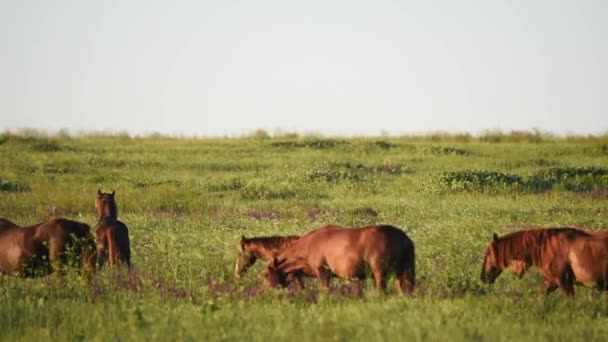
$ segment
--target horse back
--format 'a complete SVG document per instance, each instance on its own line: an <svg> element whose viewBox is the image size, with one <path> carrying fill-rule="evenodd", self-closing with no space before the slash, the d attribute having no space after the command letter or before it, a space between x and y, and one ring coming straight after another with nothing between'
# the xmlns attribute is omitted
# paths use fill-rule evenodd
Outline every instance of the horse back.
<svg viewBox="0 0 608 342"><path fill-rule="evenodd" d="M366 260L377 257L391 259L398 258L413 261L414 255L414 244L401 229L387 225L380 225L355 228L347 228L339 226L327 226L320 228L305 235L288 246L279 254L279 259L288 259L292 261L299 260L298 265L307 260L313 263L317 260L324 259L331 263L332 259L342 258L344 254L349 254L359 260Z"/></svg>
<svg viewBox="0 0 608 342"><path fill-rule="evenodd" d="M98 248L106 246L111 243L117 248L122 258L124 258L128 265L130 265L130 242L128 228L124 223L116 219L110 217L106 217L99 222L96 228L96 239Z"/></svg>

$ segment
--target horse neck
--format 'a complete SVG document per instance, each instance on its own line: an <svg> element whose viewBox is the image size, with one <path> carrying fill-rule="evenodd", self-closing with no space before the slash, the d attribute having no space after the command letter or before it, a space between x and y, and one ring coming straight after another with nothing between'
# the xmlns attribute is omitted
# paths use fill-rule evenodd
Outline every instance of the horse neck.
<svg viewBox="0 0 608 342"><path fill-rule="evenodd" d="M110 218L116 220L117 218L117 210L116 208L109 205L105 205L99 212L99 221L101 221L107 218Z"/></svg>
<svg viewBox="0 0 608 342"><path fill-rule="evenodd" d="M247 244L246 251L251 254L255 256L256 258L261 259L265 261L270 261L273 255L272 250L268 248L262 243L258 241L252 241Z"/></svg>
<svg viewBox="0 0 608 342"><path fill-rule="evenodd" d="M286 238L279 240L266 240L262 238L257 240L253 240L249 242L247 248L248 252L254 254L257 258L268 261L272 259L274 256L279 254L293 239Z"/></svg>
<svg viewBox="0 0 608 342"><path fill-rule="evenodd" d="M501 256L501 263L503 268L508 266L512 260L520 260L523 258L525 262L530 262L536 266L540 266L542 258L542 246L545 235L542 229L538 229L514 233L513 235L503 240L499 245L499 253Z"/></svg>

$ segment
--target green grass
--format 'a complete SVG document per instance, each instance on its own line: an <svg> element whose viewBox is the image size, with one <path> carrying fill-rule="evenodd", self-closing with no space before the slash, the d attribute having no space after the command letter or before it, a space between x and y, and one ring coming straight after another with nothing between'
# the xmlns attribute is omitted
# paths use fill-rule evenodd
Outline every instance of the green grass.
<svg viewBox="0 0 608 342"><path fill-rule="evenodd" d="M503 273L492 287L479 282L483 250L494 232L505 234L520 224L551 225L582 225L597 230L608 226L608 137L549 137L536 132L490 133L478 138L466 135L437 135L424 137L378 138L271 137L260 133L242 139L205 139L88 135L79 137L49 136L27 130L18 134L0 134L0 215L25 226L59 216L95 224L94 201L98 189L116 192L120 219L129 226L135 272L130 277L119 270L103 269L91 285L74 273L63 278L25 279L0 276L0 339L10 341L49 338L60 340L295 340L399 339L430 340L603 340L608 332L608 298L603 294L577 287L577 298L571 301L558 292L545 299L537 294L542 282L539 273L532 271L521 280ZM239 282L232 275L240 235L300 234L329 223L356 226L388 222L404 229L416 244L418 285L414 298L400 298L391 279L388 297L377 292L370 281L364 281L362 294L357 286L335 279L330 291L318 288L316 281L308 281L305 291L266 290L261 287L262 264L254 266Z"/></svg>

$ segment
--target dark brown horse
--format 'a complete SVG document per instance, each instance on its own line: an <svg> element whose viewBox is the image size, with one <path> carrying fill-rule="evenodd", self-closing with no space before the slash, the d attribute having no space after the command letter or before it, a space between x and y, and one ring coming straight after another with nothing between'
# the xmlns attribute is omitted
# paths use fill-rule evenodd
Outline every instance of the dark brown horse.
<svg viewBox="0 0 608 342"><path fill-rule="evenodd" d="M100 268L101 268L107 259L111 265L123 263L130 267L131 265L131 256L129 234L127 226L122 222L117 219L117 206L115 200L115 190L111 193L103 193L98 189L98 194L95 202L95 206L99 220L96 229L97 262Z"/></svg>
<svg viewBox="0 0 608 342"><path fill-rule="evenodd" d="M78 266L83 267L87 273L92 272L95 267L95 248L93 239L90 233L90 227L86 224L80 222L64 219L57 219L27 227L22 227L6 219L0 219L0 271L4 273L22 276L40 276L49 274L55 271L60 271L63 266L68 264L72 261L77 261Z"/></svg>
<svg viewBox="0 0 608 342"><path fill-rule="evenodd" d="M391 271L397 276L397 285L403 294L411 294L415 286L415 255L414 244L404 232L396 227L385 225L356 228L349 228L338 226L326 226L304 235L280 251L277 256L268 266L264 276L266 285L274 287L280 285L285 287L288 283L288 275L298 271L300 275L315 276L326 288L329 284L328 268L334 275L347 279L362 279L366 277L366 267L370 268L379 289L386 292L386 279Z"/></svg>
<svg viewBox="0 0 608 342"><path fill-rule="evenodd" d="M581 229L569 227L561 228L534 229L521 231L508 234L499 238L495 233L493 240L486 249L481 274L481 281L492 284L505 268L514 267L523 274L528 267L535 266L541 270L544 278L543 294L548 294L559 287L567 296L574 296L574 284L608 291L608 238L598 234L592 234Z"/></svg>
<svg viewBox="0 0 608 342"><path fill-rule="evenodd" d="M276 253L295 240L299 238L299 236L291 235L293 236L270 236L247 238L243 235L240 242L240 253L236 260L235 271L235 277L239 277L259 259L267 263L270 262Z"/></svg>

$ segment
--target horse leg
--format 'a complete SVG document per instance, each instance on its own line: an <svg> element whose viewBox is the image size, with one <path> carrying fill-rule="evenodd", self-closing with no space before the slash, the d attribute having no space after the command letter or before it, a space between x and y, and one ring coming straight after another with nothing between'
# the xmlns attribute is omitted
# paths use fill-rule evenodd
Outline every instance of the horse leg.
<svg viewBox="0 0 608 342"><path fill-rule="evenodd" d="M294 284L294 285L296 289L300 289L304 288L303 280L302 279L301 275L294 273L296 272L292 272L287 275L287 282L289 285Z"/></svg>
<svg viewBox="0 0 608 342"><path fill-rule="evenodd" d="M63 243L59 247L59 243L55 241L51 241L49 248L49 265L51 270L55 275L59 276L63 275L63 271L61 259L62 256L61 253L64 248Z"/></svg>
<svg viewBox="0 0 608 342"><path fill-rule="evenodd" d="M114 266L116 264L117 260L116 242L115 237L114 231L110 229L110 230L107 231L107 241L108 247L109 261L110 265Z"/></svg>
<svg viewBox="0 0 608 342"><path fill-rule="evenodd" d="M315 276L316 276L323 287L328 288L329 286L329 277L323 267L320 267L314 270Z"/></svg>
<svg viewBox="0 0 608 342"><path fill-rule="evenodd" d="M415 271L413 267L405 270L398 276L397 284L400 290L402 295L406 295L411 296L414 290L415 286Z"/></svg>
<svg viewBox="0 0 608 342"><path fill-rule="evenodd" d="M557 284L562 291L569 297L573 298L575 296L574 285L574 275L570 267L567 266L562 272Z"/></svg>
<svg viewBox="0 0 608 342"><path fill-rule="evenodd" d="M372 271L376 283L376 287L380 290L381 290L383 294L386 294L386 283L385 274L384 270L380 267L374 267Z"/></svg>
<svg viewBox="0 0 608 342"><path fill-rule="evenodd" d="M545 296L545 297L549 295L551 293L559 287L552 281L547 279L545 279L543 287L541 290L541 294Z"/></svg>

